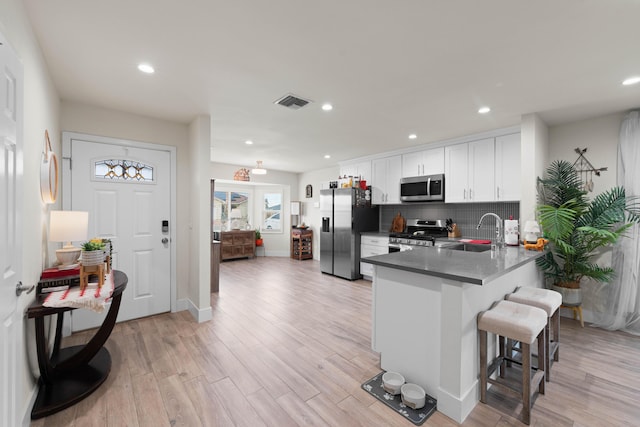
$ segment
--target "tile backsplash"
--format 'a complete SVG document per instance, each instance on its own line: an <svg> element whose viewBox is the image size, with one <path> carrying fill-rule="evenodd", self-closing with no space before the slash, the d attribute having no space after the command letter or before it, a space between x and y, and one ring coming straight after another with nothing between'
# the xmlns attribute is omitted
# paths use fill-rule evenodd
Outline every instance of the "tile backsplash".
<svg viewBox="0 0 640 427"><path fill-rule="evenodd" d="M429 203L407 203L396 205L380 205L380 231L389 231L394 216L399 212L407 219L443 219L452 218L465 238L492 239L495 235L495 217L486 217L480 229L475 229L483 213L493 212L505 220L511 216L515 219L519 219L519 202L465 203L446 203L431 202Z"/></svg>

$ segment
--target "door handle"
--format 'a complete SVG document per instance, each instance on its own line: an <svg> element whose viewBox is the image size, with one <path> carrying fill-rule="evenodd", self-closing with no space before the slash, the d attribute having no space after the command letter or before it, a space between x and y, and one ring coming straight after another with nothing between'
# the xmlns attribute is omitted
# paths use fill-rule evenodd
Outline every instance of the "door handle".
<svg viewBox="0 0 640 427"><path fill-rule="evenodd" d="M34 290L35 286L33 285L23 285L21 281L19 281L16 286L16 296L20 296L25 290L28 295L30 293Z"/></svg>
<svg viewBox="0 0 640 427"><path fill-rule="evenodd" d="M165 239L164 237L161 241L163 244L167 244L169 241L169 239L165 237Z"/></svg>

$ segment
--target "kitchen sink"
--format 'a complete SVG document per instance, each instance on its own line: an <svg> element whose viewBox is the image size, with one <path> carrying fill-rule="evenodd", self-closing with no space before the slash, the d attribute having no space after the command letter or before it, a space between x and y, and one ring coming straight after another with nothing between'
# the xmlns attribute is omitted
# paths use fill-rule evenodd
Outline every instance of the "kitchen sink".
<svg viewBox="0 0 640 427"><path fill-rule="evenodd" d="M444 249L448 249L461 251L476 252L483 252L491 250L491 245L487 244L480 244L458 243L445 243L447 244L436 245Z"/></svg>

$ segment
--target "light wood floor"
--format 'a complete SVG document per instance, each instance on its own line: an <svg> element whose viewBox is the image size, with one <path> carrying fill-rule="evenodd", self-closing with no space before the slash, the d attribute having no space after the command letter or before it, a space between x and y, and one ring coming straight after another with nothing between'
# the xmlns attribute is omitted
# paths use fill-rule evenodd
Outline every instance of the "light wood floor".
<svg viewBox="0 0 640 427"><path fill-rule="evenodd" d="M362 390L359 385L379 372L379 356L370 350L370 319L371 285L365 281L348 281L321 274L318 262L269 257L227 262L222 264L220 294L212 295L213 321L197 325L187 312L159 315L116 325L107 346L113 358L112 372L104 385L88 398L63 412L33 422L31 426L297 426L409 426L413 425ZM562 319L561 360L552 367L553 377L546 394L537 398L532 413L532 426L640 426L640 339L623 333L613 333L590 327L581 328L576 321ZM506 426L521 425L518 419L521 407L512 396L489 392L491 406L479 404L465 422L464 426ZM434 413L423 426L452 426L457 424L440 413ZM78 333L64 340L69 345L87 341L90 333Z"/></svg>

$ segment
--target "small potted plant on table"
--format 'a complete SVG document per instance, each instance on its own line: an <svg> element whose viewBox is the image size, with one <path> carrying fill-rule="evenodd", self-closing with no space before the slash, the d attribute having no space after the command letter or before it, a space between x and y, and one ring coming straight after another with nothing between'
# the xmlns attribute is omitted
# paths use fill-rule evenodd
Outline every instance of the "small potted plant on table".
<svg viewBox="0 0 640 427"><path fill-rule="evenodd" d="M263 244L263 240L261 236L261 233L259 229L255 229L255 242L256 246L262 246Z"/></svg>

